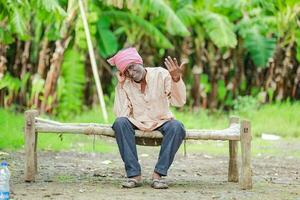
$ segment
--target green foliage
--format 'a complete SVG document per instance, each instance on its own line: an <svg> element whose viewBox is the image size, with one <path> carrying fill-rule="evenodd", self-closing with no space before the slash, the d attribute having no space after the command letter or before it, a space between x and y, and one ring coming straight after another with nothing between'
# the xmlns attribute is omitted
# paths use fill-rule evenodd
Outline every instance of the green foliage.
<svg viewBox="0 0 300 200"><path fill-rule="evenodd" d="M209 82L209 78L207 74L201 74L200 78L200 82L202 86L203 87L206 94L210 92L211 90L211 86Z"/></svg>
<svg viewBox="0 0 300 200"><path fill-rule="evenodd" d="M75 45L79 47L82 50L87 50L87 43L86 34L84 29L83 22L81 17L78 17L76 21L75 30ZM93 36L96 36L96 25L98 18L97 20L97 15L95 12L91 12L87 14L89 30L93 40Z"/></svg>
<svg viewBox="0 0 300 200"><path fill-rule="evenodd" d="M260 90L260 88L258 87L254 87L254 85L251 89L251 96L257 96L259 94Z"/></svg>
<svg viewBox="0 0 300 200"><path fill-rule="evenodd" d="M243 4L243 0L223 0L221 1L217 1L214 5L214 10L219 13L220 13L225 16L227 16L230 20L231 21L235 21L239 19L243 16L242 10L241 9Z"/></svg>
<svg viewBox="0 0 300 200"><path fill-rule="evenodd" d="M81 49L87 49L87 44L86 37L84 29L83 23L81 18L77 18L75 28L75 44Z"/></svg>
<svg viewBox="0 0 300 200"><path fill-rule="evenodd" d="M249 9L249 15L252 17L244 16L242 20L236 25L236 29L239 35L244 39L243 44L246 49L249 53L255 65L259 67L266 67L268 59L272 57L276 47L276 36L278 36L277 23L276 17L261 13L266 10L256 6L254 10L251 6ZM266 6L270 9L273 10L272 6ZM257 3L252 2L254 6ZM266 2L262 3L265 4Z"/></svg>
<svg viewBox="0 0 300 200"><path fill-rule="evenodd" d="M97 24L98 46L100 51L100 55L105 58L114 54L118 49L118 42L116 37L114 33L109 29L110 23L109 18L103 17L102 17L98 20Z"/></svg>
<svg viewBox="0 0 300 200"><path fill-rule="evenodd" d="M31 92L30 99L32 99L36 96L35 95L43 94L44 90L44 85L45 81L39 74L35 74L33 77L32 82Z"/></svg>
<svg viewBox="0 0 300 200"><path fill-rule="evenodd" d="M202 35L204 31L205 31L214 44L220 48L224 47L228 47L232 48L237 45L237 39L233 29L235 29L233 25L226 16L212 11L206 10L202 10L196 11L191 4L189 4L177 10L177 14L181 20L186 24L184 25L191 26L197 33L197 35ZM202 26L204 28L198 28Z"/></svg>
<svg viewBox="0 0 300 200"><path fill-rule="evenodd" d="M11 76L9 73L6 73L4 77L1 79L0 80L0 89L6 88L8 91L8 97L10 97L16 94L17 94L20 89L22 85L22 83L20 79L16 77Z"/></svg>
<svg viewBox="0 0 300 200"><path fill-rule="evenodd" d="M23 1L8 1L7 7L8 7L10 15L9 14L10 20L10 24L11 22L13 32L17 33L20 37L21 39L26 40L29 38L28 22L25 20L28 19L30 16L30 6L27 0Z"/></svg>
<svg viewBox="0 0 300 200"><path fill-rule="evenodd" d="M61 38L60 29L60 24L58 23L54 23L49 25L49 29L46 34L46 38L47 37L49 41L55 41Z"/></svg>
<svg viewBox="0 0 300 200"><path fill-rule="evenodd" d="M225 99L226 93L226 86L224 80L218 80L217 85L218 85L217 90L217 98L221 101L223 101Z"/></svg>
<svg viewBox="0 0 300 200"><path fill-rule="evenodd" d="M128 25L132 24L137 25L141 32L146 35L154 39L155 42L158 47L165 48L174 48L170 41L164 36L164 34L149 22L137 16L127 12L119 11L104 11L101 16L104 16L111 19L112 20L116 23L118 23L122 22L127 24Z"/></svg>
<svg viewBox="0 0 300 200"><path fill-rule="evenodd" d="M244 45L245 47L249 52L256 66L261 67L266 67L266 65L268 61L268 59L272 57L275 50L276 44L276 39L274 38L268 38L261 35L257 29L253 28L252 28L250 32L248 33L244 39Z"/></svg>
<svg viewBox="0 0 300 200"><path fill-rule="evenodd" d="M1 33L4 29L0 30L0 41L4 41L5 44L8 44L12 42L11 34L16 33L21 40L26 40L30 39L31 34L29 29L32 15L32 13L37 14L34 16L41 21L46 24L57 24L56 27L66 15L65 11L62 8L59 4L57 0L23 0L21 1L9 0L4 2L0 2L0 21L5 20L5 33Z"/></svg>
<svg viewBox="0 0 300 200"><path fill-rule="evenodd" d="M23 147L24 143L23 129L24 125L23 114L17 113L12 109L8 109L4 110L3 108L0 108L0 150L3 149L10 149L14 150L15 149L19 149Z"/></svg>
<svg viewBox="0 0 300 200"><path fill-rule="evenodd" d="M62 65L62 70L60 79L58 85L58 99L59 103L58 107L56 111L61 117L65 118L70 117L75 114L79 114L82 109L83 101L83 93L85 81L84 64L84 59L83 55L76 51L76 49L70 49L66 51L63 64Z"/></svg>
<svg viewBox="0 0 300 200"><path fill-rule="evenodd" d="M297 44L296 49L296 57L298 62L300 62L300 32L299 29L296 33L296 46Z"/></svg>
<svg viewBox="0 0 300 200"><path fill-rule="evenodd" d="M245 92L247 88L247 84L246 80L242 80L240 84L240 88L242 92Z"/></svg>
<svg viewBox="0 0 300 200"><path fill-rule="evenodd" d="M195 10L191 4L188 4L180 8L176 11L176 14L180 19L186 26L192 26L196 25L197 21L199 17Z"/></svg>
<svg viewBox="0 0 300 200"><path fill-rule="evenodd" d="M134 0L133 4L137 5L141 8L146 9L149 13L153 13L160 18L166 23L166 29L170 34L174 35L187 36L190 34L186 27L170 6L163 0Z"/></svg>
<svg viewBox="0 0 300 200"><path fill-rule="evenodd" d="M7 29L7 28L0 27L0 42L1 42L7 45L13 43L14 41L14 39Z"/></svg>
<svg viewBox="0 0 300 200"><path fill-rule="evenodd" d="M161 26L166 28L164 29L169 32L172 35L187 36L190 34L183 22L180 19L172 8L172 2L167 2L164 0L136 0L126 1L118 3L118 1L103 0L105 1L103 1L106 5L111 6L113 6L118 8L122 7L123 2L124 3L123 7L127 7L130 11L132 13L136 16L138 16L142 19L144 19L149 16L150 13L151 17L151 24L155 24L155 21L159 21L162 22L155 25Z"/></svg>
<svg viewBox="0 0 300 200"><path fill-rule="evenodd" d="M272 100L274 96L274 89L272 88L268 88L267 91L269 98L269 100Z"/></svg>
<svg viewBox="0 0 300 200"><path fill-rule="evenodd" d="M257 110L258 108L258 101L255 97L249 96L239 96L238 98L234 100L233 105L234 110L239 112L240 113L245 113L249 112L250 113Z"/></svg>
<svg viewBox="0 0 300 200"><path fill-rule="evenodd" d="M33 0L35 1L31 1L32 7L36 8L37 16L40 20L50 23L54 21L53 20L59 21L66 17L67 15L63 8L62 8L57 0Z"/></svg>
<svg viewBox="0 0 300 200"><path fill-rule="evenodd" d="M233 95L232 91L228 91L228 94L225 100L224 105L230 107L232 107L234 103Z"/></svg>
<svg viewBox="0 0 300 200"><path fill-rule="evenodd" d="M201 14L201 20L203 23L204 28L205 26L205 30L210 38L212 40L214 44L220 48L225 47L229 47L233 48L237 45L237 41L236 36L233 30L233 24L226 17L219 14L207 11L203 11Z"/></svg>

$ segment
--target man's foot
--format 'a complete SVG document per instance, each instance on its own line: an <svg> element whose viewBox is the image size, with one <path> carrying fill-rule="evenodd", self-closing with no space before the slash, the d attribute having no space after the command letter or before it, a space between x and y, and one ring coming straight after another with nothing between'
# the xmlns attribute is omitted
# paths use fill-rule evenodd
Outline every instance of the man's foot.
<svg viewBox="0 0 300 200"><path fill-rule="evenodd" d="M125 188L131 188L140 187L142 185L141 176L135 176L137 177L128 178L122 183L122 187Z"/></svg>
<svg viewBox="0 0 300 200"><path fill-rule="evenodd" d="M168 184L161 178L161 175L155 172L153 172L152 178L152 182L151 187L155 189L166 189L168 188Z"/></svg>
<svg viewBox="0 0 300 200"><path fill-rule="evenodd" d="M152 179L161 179L161 175L154 171L152 175Z"/></svg>

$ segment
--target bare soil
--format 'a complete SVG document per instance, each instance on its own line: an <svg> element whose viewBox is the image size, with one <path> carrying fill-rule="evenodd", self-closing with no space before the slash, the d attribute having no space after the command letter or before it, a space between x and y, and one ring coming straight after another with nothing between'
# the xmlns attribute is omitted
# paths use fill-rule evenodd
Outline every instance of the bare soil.
<svg viewBox="0 0 300 200"><path fill-rule="evenodd" d="M112 153L90 153L68 152L54 152L38 151L38 174L34 183L27 183L23 181L24 173L24 152L10 152L5 157L9 162L12 175L11 179L12 199L61 199L65 200L70 199L118 199L122 200L137 199L198 199L250 199L261 200L270 199L274 200L279 199L300 200L300 159L291 156L277 157L270 155L262 155L252 158L253 172L253 190L241 190L238 183L227 182L228 156L218 156L199 153L188 153L187 157L183 157L182 152L178 153L166 179L169 184L170 188L166 190L155 190L150 187L151 181L150 177L158 155L159 147L138 147L139 157L142 168L143 175L143 186L138 188L130 189L122 189L120 185L124 179L125 175L124 167L118 152ZM284 149L293 148L300 153L300 140L297 146L291 146L287 143L280 144L280 148Z"/></svg>

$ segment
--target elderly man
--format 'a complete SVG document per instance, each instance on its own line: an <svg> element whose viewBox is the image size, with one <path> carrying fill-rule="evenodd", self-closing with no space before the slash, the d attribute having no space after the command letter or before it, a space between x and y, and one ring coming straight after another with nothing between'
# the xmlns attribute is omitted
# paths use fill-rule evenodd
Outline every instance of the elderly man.
<svg viewBox="0 0 300 200"><path fill-rule="evenodd" d="M144 68L142 59L135 48L128 48L118 52L117 54L108 60L109 63L116 66L118 70L117 77L119 82L116 87L115 93L114 112L117 118L112 126L123 162L124 162L128 179L121 185L126 188L132 188L141 186L141 169L138 158L135 140L135 129L146 131L158 130L162 133L163 138L159 155L158 160L153 172L151 186L156 189L164 189L169 188L167 184L161 177L167 175L168 170L174 159L176 153L185 137L185 130L183 124L175 119L169 108L170 103L175 106L183 106L186 101L186 91L184 83L181 77L181 68L183 64L179 66L176 59L166 58L164 63L168 70L161 67L150 67Z"/></svg>

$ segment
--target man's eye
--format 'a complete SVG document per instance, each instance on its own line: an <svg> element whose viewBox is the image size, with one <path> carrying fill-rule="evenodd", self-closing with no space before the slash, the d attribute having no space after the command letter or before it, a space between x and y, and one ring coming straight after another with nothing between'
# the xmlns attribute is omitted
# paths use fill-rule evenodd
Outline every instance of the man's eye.
<svg viewBox="0 0 300 200"><path fill-rule="evenodd" d="M133 65L130 65L128 68L129 70L133 68Z"/></svg>

